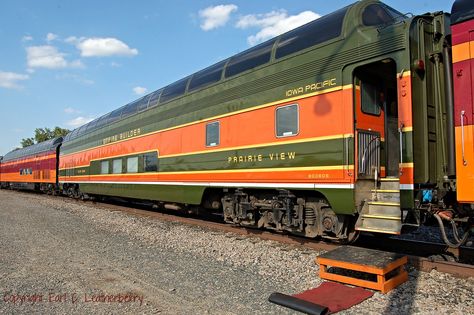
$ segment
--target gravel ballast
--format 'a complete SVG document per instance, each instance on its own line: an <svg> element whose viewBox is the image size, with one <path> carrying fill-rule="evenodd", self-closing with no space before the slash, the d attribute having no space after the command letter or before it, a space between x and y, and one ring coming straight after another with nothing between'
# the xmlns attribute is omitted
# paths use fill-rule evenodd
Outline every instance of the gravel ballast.
<svg viewBox="0 0 474 315"><path fill-rule="evenodd" d="M0 290L2 297L0 301L0 313L100 313L187 314L286 314L290 311L267 302L268 296L275 291L292 294L318 286L321 282L317 275L318 266L313 263L318 252L309 249L186 225L133 215L117 211L110 211L90 203L77 203L60 198L1 190L0 195ZM373 297L340 314L420 314L435 313L470 314L474 308L474 279L460 279L434 271L425 273L410 269L408 282L385 295L376 292Z"/></svg>

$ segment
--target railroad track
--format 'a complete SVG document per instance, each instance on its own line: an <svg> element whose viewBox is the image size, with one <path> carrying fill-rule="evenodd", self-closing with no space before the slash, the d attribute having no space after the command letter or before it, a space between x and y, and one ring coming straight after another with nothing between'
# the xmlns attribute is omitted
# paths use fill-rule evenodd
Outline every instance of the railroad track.
<svg viewBox="0 0 474 315"><path fill-rule="evenodd" d="M448 248L445 244L440 243L394 238L386 238L382 239L372 236L362 235L354 245L369 248L395 252L408 255L409 264L421 271L429 272L434 269L440 272L448 273L461 278L474 277L474 248L470 247L461 247L457 249Z"/></svg>
<svg viewBox="0 0 474 315"><path fill-rule="evenodd" d="M290 245L303 247L319 251L327 251L337 248L341 245L290 235L232 225L220 222L218 216L206 215L197 217L169 211L165 212L153 209L151 204L136 202L132 203L117 199L111 199L106 202L76 200L67 197L47 196L47 198L60 199L81 204L92 204L109 211L119 211L138 216L152 218L160 220L180 223L223 232L227 232L250 237L257 237L264 240L270 240ZM418 270L428 272L434 269L440 272L448 273L461 278L474 277L474 247L461 247L455 250L448 248L446 244L376 236L366 234L361 236L353 246L357 246L406 254L409 260L409 264Z"/></svg>

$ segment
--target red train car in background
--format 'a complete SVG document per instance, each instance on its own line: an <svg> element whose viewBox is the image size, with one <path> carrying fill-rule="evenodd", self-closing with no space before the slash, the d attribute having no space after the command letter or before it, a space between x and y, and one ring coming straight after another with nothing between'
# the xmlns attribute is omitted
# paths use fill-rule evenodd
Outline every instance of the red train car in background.
<svg viewBox="0 0 474 315"><path fill-rule="evenodd" d="M48 193L52 193L56 191L58 182L57 173L57 169L59 152L59 148L62 142L62 137L54 139L30 146L25 148L12 151L5 155L1 161L0 168L1 177L0 181L3 188L25 189L32 190L40 190Z"/></svg>
<svg viewBox="0 0 474 315"><path fill-rule="evenodd" d="M454 115L456 150L457 198L460 203L474 203L474 98L474 80L472 76L474 75L474 5L472 0L457 0L453 5L451 18L452 40L453 73L454 83Z"/></svg>

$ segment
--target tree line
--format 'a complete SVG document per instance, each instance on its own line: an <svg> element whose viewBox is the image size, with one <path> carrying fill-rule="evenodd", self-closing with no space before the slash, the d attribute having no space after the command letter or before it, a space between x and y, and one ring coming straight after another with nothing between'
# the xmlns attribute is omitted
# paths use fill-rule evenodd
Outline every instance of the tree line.
<svg viewBox="0 0 474 315"><path fill-rule="evenodd" d="M26 138L21 139L21 144L22 148L23 148L42 142L59 137L63 137L71 131L57 126L52 129L48 128L36 128L34 132L34 137Z"/></svg>

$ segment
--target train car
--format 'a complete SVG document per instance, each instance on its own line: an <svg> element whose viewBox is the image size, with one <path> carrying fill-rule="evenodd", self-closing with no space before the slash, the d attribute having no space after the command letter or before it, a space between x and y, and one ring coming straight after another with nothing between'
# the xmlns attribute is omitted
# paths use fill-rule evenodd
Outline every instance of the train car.
<svg viewBox="0 0 474 315"><path fill-rule="evenodd" d="M473 1L465 0L458 0L453 4L451 20L452 34L452 47L454 90L454 111L456 146L457 190L457 197L460 203L470 204L474 204L474 100L473 102L474 82L472 76L474 73L474 5Z"/></svg>
<svg viewBox="0 0 474 315"><path fill-rule="evenodd" d="M222 211L226 222L348 242L355 239L359 231L400 235L402 227L419 226L427 215L442 213L442 218L451 220L473 215L458 210L456 199L456 169L452 95L447 91L452 81L449 15L441 12L409 17L378 1L363 0L343 8L222 61L158 90L78 128L65 137L60 154L59 179L61 186L72 195L107 195L158 201L166 207L176 209L195 206Z"/></svg>
<svg viewBox="0 0 474 315"><path fill-rule="evenodd" d="M1 173L2 169L1 166L3 158L3 156L0 156L0 189L1 187L1 183L2 171Z"/></svg>
<svg viewBox="0 0 474 315"><path fill-rule="evenodd" d="M0 171L1 175L0 184L1 188L6 188L26 190L33 190L42 191L48 193L53 193L57 191L58 187L58 178L57 169L59 157L59 149L63 139L60 137L54 139L39 143L25 148L13 150L5 155L2 160L0 166Z"/></svg>

